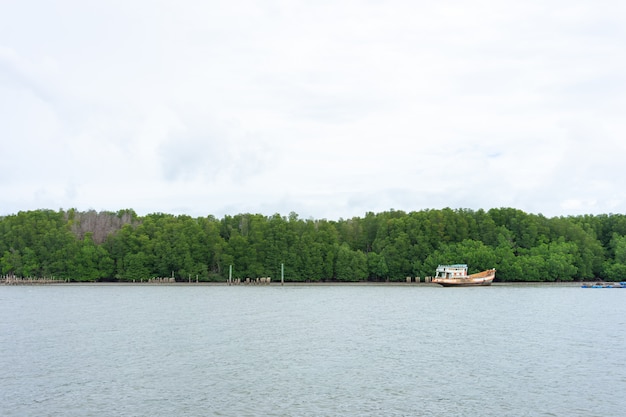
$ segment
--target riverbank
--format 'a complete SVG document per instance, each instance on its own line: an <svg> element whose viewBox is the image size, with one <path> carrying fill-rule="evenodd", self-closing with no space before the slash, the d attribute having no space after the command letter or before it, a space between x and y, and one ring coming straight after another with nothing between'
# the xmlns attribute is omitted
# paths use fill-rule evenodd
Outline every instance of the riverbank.
<svg viewBox="0 0 626 417"><path fill-rule="evenodd" d="M63 280L53 279L16 278L9 280L0 280L0 285L40 285L73 286L83 285L88 286L229 286L228 282L159 282L149 281L137 282L72 282ZM239 284L230 286L246 287L251 286L291 286L295 287L318 286L338 287L353 286L390 286L413 287L441 287L440 285L431 283L383 282L286 282L282 285L279 281L261 284ZM495 287L504 286L512 286L529 287L533 286L546 287L580 287L584 285L591 286L598 281L574 281L572 282L494 282L491 286ZM605 285L609 285L613 283L606 282Z"/></svg>

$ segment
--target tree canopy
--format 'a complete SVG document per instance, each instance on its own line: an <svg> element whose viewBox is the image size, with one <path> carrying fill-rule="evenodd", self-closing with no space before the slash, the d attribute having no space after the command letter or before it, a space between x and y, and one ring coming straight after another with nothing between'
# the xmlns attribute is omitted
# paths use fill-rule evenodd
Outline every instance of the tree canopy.
<svg viewBox="0 0 626 417"><path fill-rule="evenodd" d="M237 214L219 219L212 216L193 218L189 216L158 213L139 216L131 209L114 212L33 210L0 217L0 273L6 275L42 277L49 276L75 281L136 281L159 277L173 277L177 280L221 281L227 279L230 264L236 277L279 277L282 263L287 281L403 281L408 276L431 276L438 264L467 263L472 273L491 268L497 268L497 281L564 281L598 279L623 280L626 275L626 215L616 214L545 218L542 214L529 214L513 208L478 210L446 208L408 212L394 210L336 221L323 219L301 219L293 212L288 215Z"/></svg>

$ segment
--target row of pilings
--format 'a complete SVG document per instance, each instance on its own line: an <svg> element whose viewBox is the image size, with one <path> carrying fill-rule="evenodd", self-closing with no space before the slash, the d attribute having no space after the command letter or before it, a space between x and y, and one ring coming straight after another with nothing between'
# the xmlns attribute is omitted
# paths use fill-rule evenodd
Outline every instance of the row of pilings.
<svg viewBox="0 0 626 417"><path fill-rule="evenodd" d="M414 277L407 276L406 278L406 282L409 283L415 282L416 283L424 282L425 283L429 283L432 281L432 277L429 276L425 277L424 276L423 282L419 276Z"/></svg>
<svg viewBox="0 0 626 417"><path fill-rule="evenodd" d="M0 284L9 285L38 285L65 283L68 280L51 277L18 277L14 275L4 275L0 277Z"/></svg>
<svg viewBox="0 0 626 417"><path fill-rule="evenodd" d="M18 277L14 275L5 275L0 277L0 284L9 285L38 285L62 283L69 282L69 280L55 278L53 277L43 277L39 278L31 277ZM243 279L239 278L225 281L229 285L271 285L271 277L260 277L258 278L247 278ZM141 282L156 284L176 283L176 280L172 277L153 277ZM430 283L433 277L424 277L423 280L418 276L414 277L406 276L406 283L418 283L422 282L426 283ZM198 283L198 278L196 277L195 282ZM187 281L192 282L195 280L190 279Z"/></svg>
<svg viewBox="0 0 626 417"><path fill-rule="evenodd" d="M230 285L270 285L271 283L271 277L262 277L258 278L246 278L242 280L241 278L232 279L231 282L227 280L227 284Z"/></svg>
<svg viewBox="0 0 626 417"><path fill-rule="evenodd" d="M145 282L150 283L174 283L176 282L175 278L171 277L154 277L149 279ZM134 279L133 282L135 282ZM143 282L143 280L140 281Z"/></svg>

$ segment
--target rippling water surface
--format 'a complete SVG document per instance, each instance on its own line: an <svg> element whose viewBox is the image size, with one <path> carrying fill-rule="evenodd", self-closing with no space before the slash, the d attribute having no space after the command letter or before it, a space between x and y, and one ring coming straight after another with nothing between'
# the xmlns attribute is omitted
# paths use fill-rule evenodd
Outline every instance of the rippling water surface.
<svg viewBox="0 0 626 417"><path fill-rule="evenodd" d="M280 286L256 287L196 286L73 285L69 286L0 287L0 416L490 416L623 416L626 409L626 290L533 286L496 286L480 288L447 288L424 286Z"/></svg>

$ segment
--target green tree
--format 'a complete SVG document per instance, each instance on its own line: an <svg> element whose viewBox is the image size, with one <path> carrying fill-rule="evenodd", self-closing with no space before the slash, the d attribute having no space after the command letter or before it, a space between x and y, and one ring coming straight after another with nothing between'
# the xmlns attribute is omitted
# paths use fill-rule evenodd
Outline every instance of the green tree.
<svg viewBox="0 0 626 417"><path fill-rule="evenodd" d="M539 279L550 281L571 281L575 276L577 269L574 263L574 255L577 251L576 245L572 243L568 243L562 239L558 242L553 242L549 244L542 244L539 246L531 249L531 255L542 257L544 263L543 268L543 276Z"/></svg>
<svg viewBox="0 0 626 417"><path fill-rule="evenodd" d="M384 280L388 278L389 274L389 269L384 256L374 252L371 252L367 254L368 271L369 269L370 276L377 280Z"/></svg>
<svg viewBox="0 0 626 417"><path fill-rule="evenodd" d="M367 259L365 255L362 251L355 251L351 250L348 244L345 242L337 249L336 274L336 279L340 281L354 281L365 280L367 277Z"/></svg>
<svg viewBox="0 0 626 417"><path fill-rule="evenodd" d="M140 251L136 253L129 253L124 256L124 271L123 280L128 281L143 281L152 278L150 270L148 266L148 258L145 253Z"/></svg>

